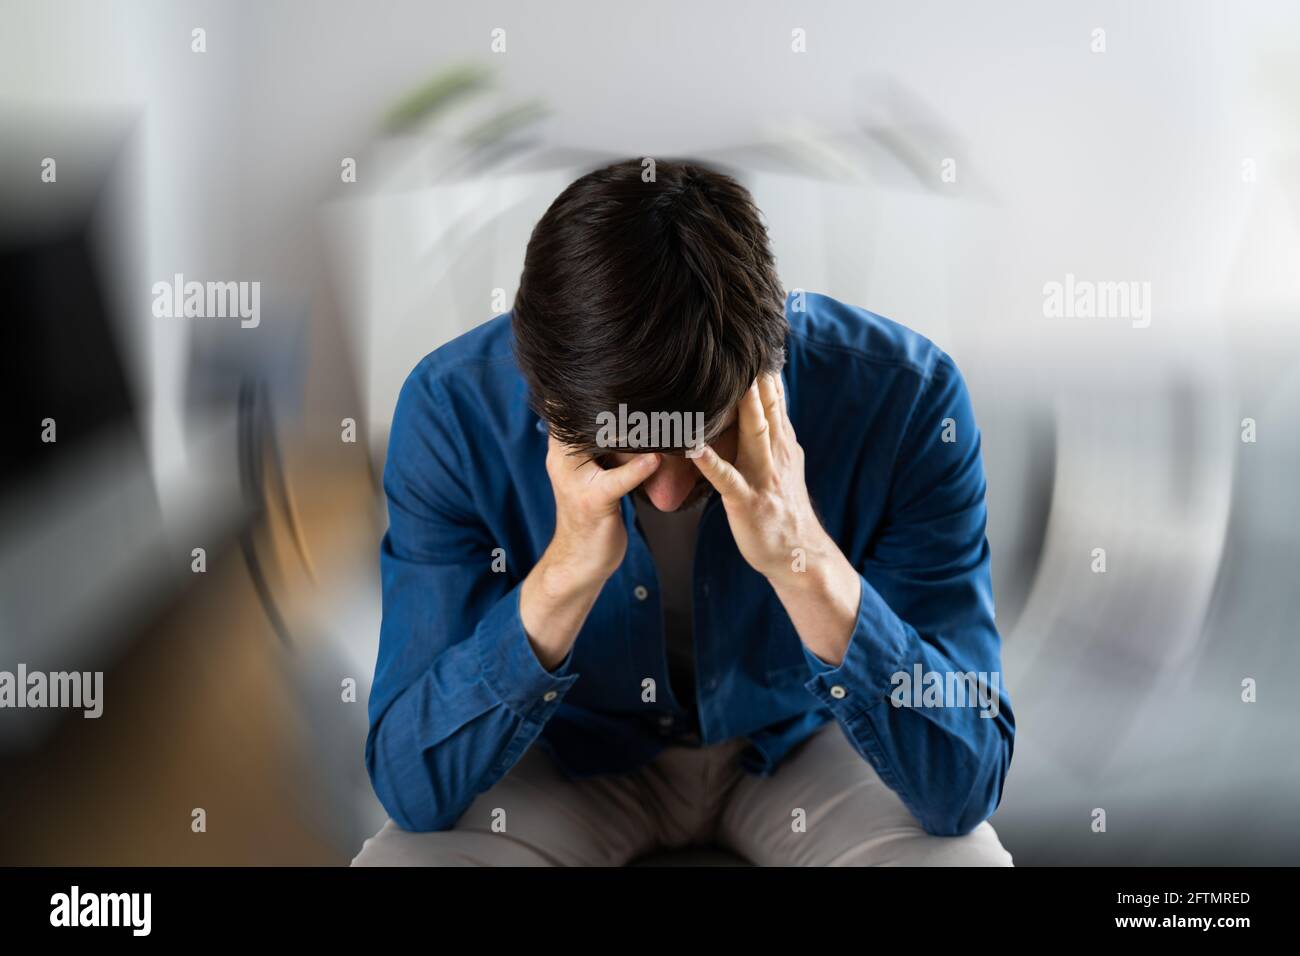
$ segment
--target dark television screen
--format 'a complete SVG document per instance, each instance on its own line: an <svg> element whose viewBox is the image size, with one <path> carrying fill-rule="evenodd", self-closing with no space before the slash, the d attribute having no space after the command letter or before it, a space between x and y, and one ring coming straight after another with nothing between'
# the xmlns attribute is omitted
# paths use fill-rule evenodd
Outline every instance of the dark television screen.
<svg viewBox="0 0 1300 956"><path fill-rule="evenodd" d="M27 244L10 241L0 247L0 298L5 314L0 330L0 389L4 440L0 457L0 498L22 486L34 483L69 459L66 452L78 450L111 427L122 427L138 443L132 399L85 227L59 237L45 237ZM51 418L56 422L56 444L42 442L42 420Z"/></svg>

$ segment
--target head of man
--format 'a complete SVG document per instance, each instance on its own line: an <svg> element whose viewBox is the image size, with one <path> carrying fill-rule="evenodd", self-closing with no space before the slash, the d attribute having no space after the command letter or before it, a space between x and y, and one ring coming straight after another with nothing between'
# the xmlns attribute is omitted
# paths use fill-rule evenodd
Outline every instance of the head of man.
<svg viewBox="0 0 1300 956"><path fill-rule="evenodd" d="M566 188L544 214L532 232L512 314L515 355L529 387L529 401L556 437L578 453L613 464L645 451L662 452L661 464L639 489L659 511L672 511L699 498L709 487L685 452L703 439L729 462L736 456L736 404L759 373L779 371L784 363L784 300L761 215L748 191L729 176L694 163L657 160L652 181L641 160L628 160L588 173ZM609 421L632 424L610 433ZM703 421L703 436L689 427Z"/></svg>

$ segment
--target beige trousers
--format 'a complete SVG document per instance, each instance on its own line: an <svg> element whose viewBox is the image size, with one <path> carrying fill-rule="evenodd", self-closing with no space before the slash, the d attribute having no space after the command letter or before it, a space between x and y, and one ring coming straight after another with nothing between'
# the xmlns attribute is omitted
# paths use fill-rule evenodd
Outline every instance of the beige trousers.
<svg viewBox="0 0 1300 956"><path fill-rule="evenodd" d="M746 741L740 738L707 747L670 746L636 772L575 780L567 778L541 748L532 746L500 781L474 801L450 831L407 832L391 821L365 842L352 866L620 866L657 849L700 844L719 844L755 864L765 866L1012 866L1012 859L987 821L960 838L928 835L896 795L852 748L837 722L832 720L789 753L773 774L765 778L746 773L737 761Z"/></svg>

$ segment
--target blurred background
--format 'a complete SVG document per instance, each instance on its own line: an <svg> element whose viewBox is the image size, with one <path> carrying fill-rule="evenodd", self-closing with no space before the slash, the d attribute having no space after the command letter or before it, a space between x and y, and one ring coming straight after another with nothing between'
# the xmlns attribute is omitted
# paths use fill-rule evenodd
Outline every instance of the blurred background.
<svg viewBox="0 0 1300 956"><path fill-rule="evenodd" d="M1300 590L1294 582L1300 522L1300 8L1286 2L1009 3L590 3L0 2L0 390L0 669L104 670L104 712L0 709L0 864L346 864L385 819L361 763L379 623L378 544L386 522L380 478L390 416L403 377L426 352L510 306L531 225L565 184L592 167L628 157L695 157L741 178L766 214L783 282L869 308L930 336L963 368L982 427L998 620L1018 731L1010 779L993 823L1019 865L1300 863ZM186 280L260 282L260 322L154 316L152 285ZM1150 283L1150 317L1049 318L1044 286L1068 280ZM43 419L57 420L57 443L41 441ZM191 810L202 807L208 832L191 832ZM1093 808L1106 809L1107 832L1092 832Z"/></svg>

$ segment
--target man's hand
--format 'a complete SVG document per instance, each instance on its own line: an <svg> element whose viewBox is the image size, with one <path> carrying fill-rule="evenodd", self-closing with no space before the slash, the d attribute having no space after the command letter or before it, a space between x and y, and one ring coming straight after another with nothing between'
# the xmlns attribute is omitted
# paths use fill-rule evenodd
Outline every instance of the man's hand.
<svg viewBox="0 0 1300 956"><path fill-rule="evenodd" d="M738 441L735 465L727 463L709 446L704 446L695 461L698 468L722 497L733 536L742 555L753 568L773 582L790 578L799 562L798 548L805 557L811 557L809 548L824 549L827 538L813 510L804 479L804 453L795 436L787 412L780 377L765 374L755 381L740 401L737 420Z"/></svg>
<svg viewBox="0 0 1300 956"><path fill-rule="evenodd" d="M619 502L658 468L659 456L653 453L642 454L616 468L604 469L596 462L574 454L552 436L549 440L546 465L556 504L556 528L550 544L521 586L520 611L522 622L540 663L551 671L564 659L606 580L617 570L625 555L627 539Z"/></svg>
<svg viewBox="0 0 1300 956"><path fill-rule="evenodd" d="M804 643L821 659L839 666L856 622L861 583L857 572L822 527L812 507L804 476L805 458L791 424L779 375L764 374L752 385L740 402L738 413L738 449L734 466L721 458L710 446L704 446L694 463L721 496L735 542L745 560L771 583Z"/></svg>
<svg viewBox="0 0 1300 956"><path fill-rule="evenodd" d="M575 454L552 436L548 441L546 465L556 503L556 528L548 552L577 576L599 580L601 585L621 564L626 551L627 537L621 513L621 499L648 478L658 468L659 456L654 453L641 454L616 468L604 469L595 461Z"/></svg>

